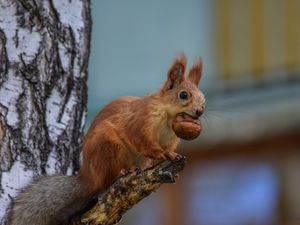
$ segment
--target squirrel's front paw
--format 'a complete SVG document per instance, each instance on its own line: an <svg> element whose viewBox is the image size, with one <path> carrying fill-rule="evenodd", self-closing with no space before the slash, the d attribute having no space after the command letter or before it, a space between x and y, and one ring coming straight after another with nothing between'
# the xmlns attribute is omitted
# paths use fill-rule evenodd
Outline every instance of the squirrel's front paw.
<svg viewBox="0 0 300 225"><path fill-rule="evenodd" d="M165 152L165 157L173 161L175 160L179 160L183 158L184 156L181 155L175 152L167 152L166 154Z"/></svg>
<svg viewBox="0 0 300 225"><path fill-rule="evenodd" d="M160 161L158 160L163 160L167 158L164 152L162 151L151 151L151 152L145 155L147 157L153 160Z"/></svg>

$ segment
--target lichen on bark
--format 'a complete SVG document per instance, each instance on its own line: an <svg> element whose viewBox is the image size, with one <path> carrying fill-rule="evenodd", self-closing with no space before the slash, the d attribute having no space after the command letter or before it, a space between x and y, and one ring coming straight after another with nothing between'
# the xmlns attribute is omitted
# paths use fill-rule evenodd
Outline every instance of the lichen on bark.
<svg viewBox="0 0 300 225"><path fill-rule="evenodd" d="M175 178L179 172L183 169L186 162L185 157L181 157L178 159L173 161L167 160L161 162L154 166L143 171L135 171L121 177L103 193L99 195L97 203L93 207L89 207L89 209L73 219L68 225L112 225L118 223L121 219L123 214L144 198L159 188L164 183L175 183Z"/></svg>

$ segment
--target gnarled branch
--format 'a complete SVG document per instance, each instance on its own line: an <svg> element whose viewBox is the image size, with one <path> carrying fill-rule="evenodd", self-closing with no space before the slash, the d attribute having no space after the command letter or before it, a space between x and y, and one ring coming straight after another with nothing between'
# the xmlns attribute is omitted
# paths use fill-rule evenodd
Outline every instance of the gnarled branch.
<svg viewBox="0 0 300 225"><path fill-rule="evenodd" d="M186 162L185 158L183 157L174 161L167 160L163 161L156 165L143 171L136 171L121 177L103 193L98 197L98 201L95 206L77 218L74 218L70 224L75 225L81 225L85 224L94 225L111 225L115 224L121 220L123 214L144 198L160 187L164 183L174 183L176 174L183 169Z"/></svg>

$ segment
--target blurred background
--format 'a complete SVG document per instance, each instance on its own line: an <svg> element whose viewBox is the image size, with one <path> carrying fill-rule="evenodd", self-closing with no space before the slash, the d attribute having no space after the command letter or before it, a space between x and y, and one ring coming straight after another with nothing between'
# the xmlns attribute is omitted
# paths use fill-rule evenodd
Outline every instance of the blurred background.
<svg viewBox="0 0 300 225"><path fill-rule="evenodd" d="M196 56L202 56L204 63L203 77L200 86L207 98L207 110L203 119L204 129L200 137L191 142L183 142L180 147L180 152L187 156L188 163L177 184L166 185L158 192L145 199L126 214L121 224L128 225L267 225L275 224L286 225L300 224L300 0L154 0L148 1L130 0L124 1L92 0L93 28L89 74L88 125L99 109L114 98L125 95L136 95L141 96L158 89L166 78L166 72L176 54L180 52L185 52L191 64Z"/></svg>

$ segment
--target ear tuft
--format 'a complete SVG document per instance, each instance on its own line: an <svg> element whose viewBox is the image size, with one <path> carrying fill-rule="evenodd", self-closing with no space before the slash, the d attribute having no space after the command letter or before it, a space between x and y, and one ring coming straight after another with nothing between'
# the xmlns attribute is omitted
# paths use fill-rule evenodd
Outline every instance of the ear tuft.
<svg viewBox="0 0 300 225"><path fill-rule="evenodd" d="M180 84L184 79L184 75L187 62L186 56L182 53L178 55L171 66L168 72L168 80L172 87L175 85L173 84Z"/></svg>
<svg viewBox="0 0 300 225"><path fill-rule="evenodd" d="M188 79L197 86L198 86L199 83L201 78L202 74L203 63L201 58L197 58L195 62L191 68L188 75Z"/></svg>

